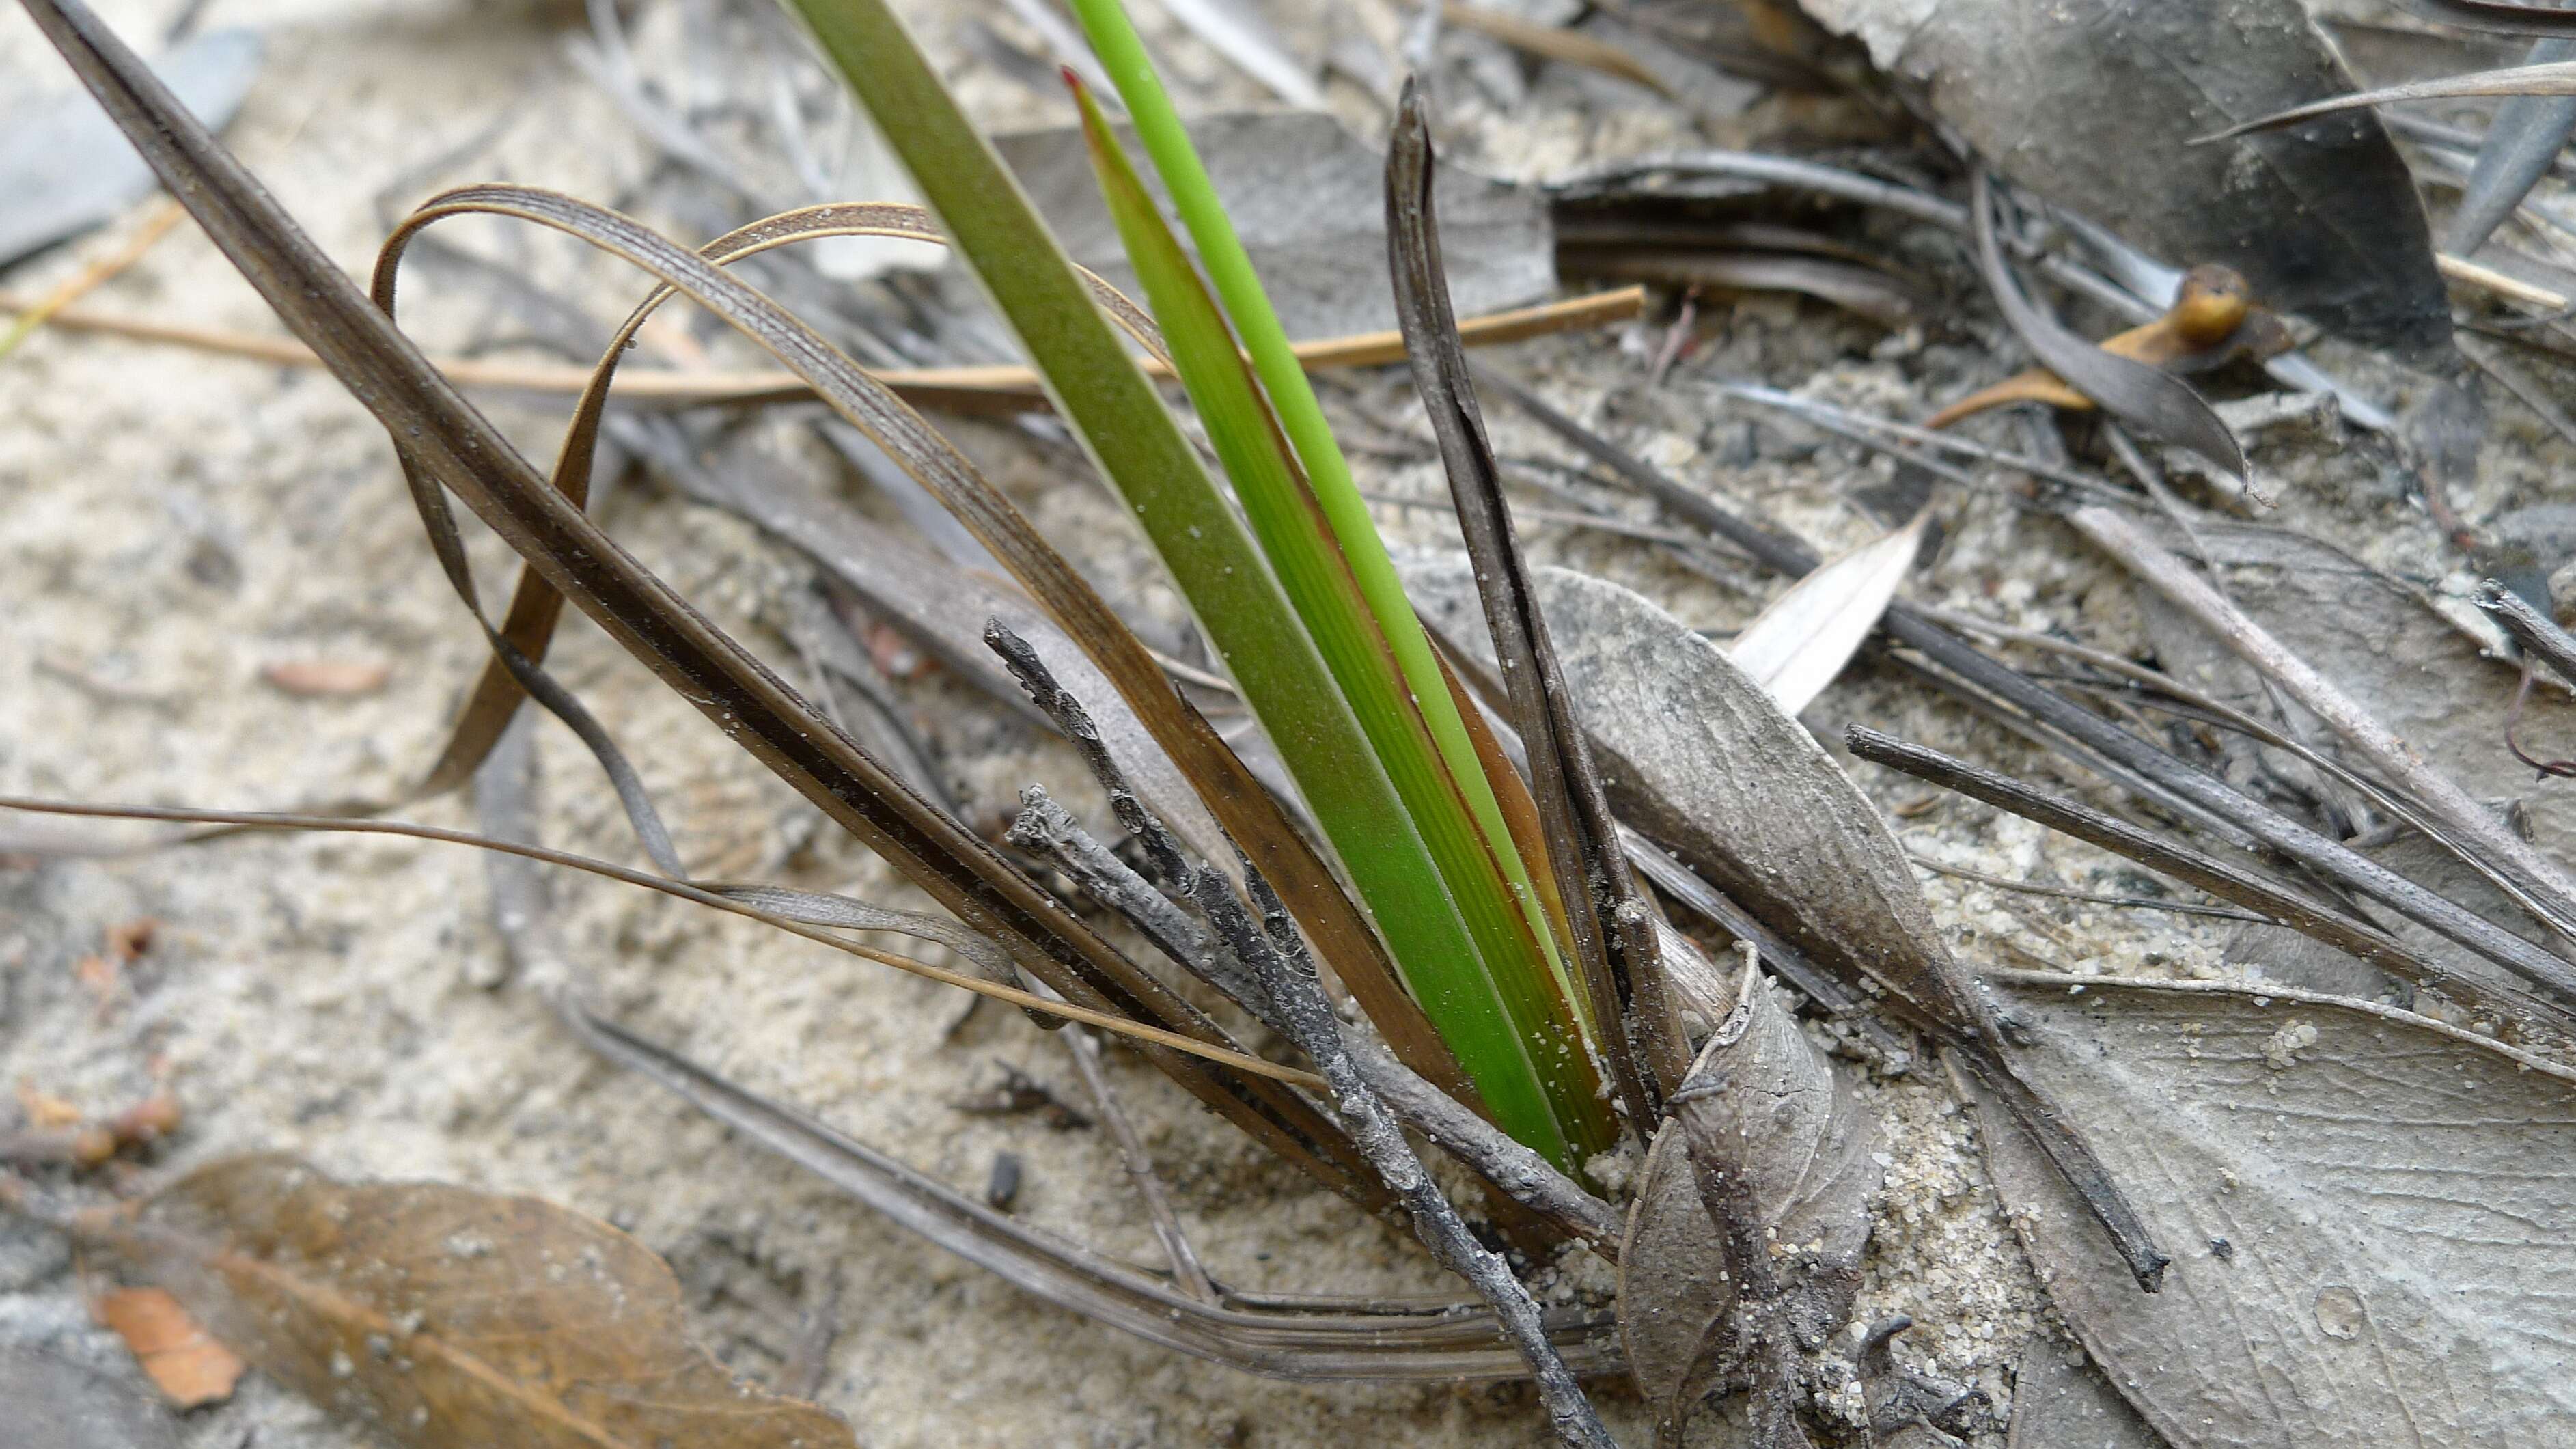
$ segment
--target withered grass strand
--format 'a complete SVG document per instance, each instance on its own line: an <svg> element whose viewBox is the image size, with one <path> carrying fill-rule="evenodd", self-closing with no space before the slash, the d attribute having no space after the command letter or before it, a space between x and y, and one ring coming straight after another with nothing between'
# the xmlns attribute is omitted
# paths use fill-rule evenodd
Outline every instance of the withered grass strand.
<svg viewBox="0 0 2576 1449"><path fill-rule="evenodd" d="M1234 1305L1258 1301L1221 1289L1226 1306L1210 1306L1135 1268L987 1207L795 1108L761 1097L602 1017L567 995L557 1005L567 1024L601 1055L644 1075L765 1149L815 1174L899 1225L1043 1300L1153 1343L1253 1373L1296 1381L1485 1382L1520 1379L1529 1372L1521 1354L1496 1345L1497 1324L1486 1304L1448 1301L1391 1307L1366 1300L1305 1299L1284 1310ZM1614 1322L1584 1312L1544 1314L1549 1339L1570 1368L1583 1373L1616 1372L1620 1363Z"/></svg>
<svg viewBox="0 0 2576 1449"><path fill-rule="evenodd" d="M1221 1041L1214 1026L1068 915L984 842L917 797L609 538L474 409L80 0L23 0L26 9L201 227L295 332L384 423L433 532L449 488L619 641L783 779L1068 999L1108 1015L1154 1021L1200 1040ZM564 203L536 207L551 221L572 222L709 304L855 413L874 397L857 365L746 286L615 214ZM1151 1046L1147 1056L1202 1100L1329 1185L1375 1202L1384 1194L1340 1127L1282 1085Z"/></svg>
<svg viewBox="0 0 2576 1449"><path fill-rule="evenodd" d="M1060 1018L1080 1021L1120 1035L1287 1085L1314 1085L1312 1073L1278 1065L1227 1046L1209 1045L1188 1035L935 966L855 942L696 884L534 844L401 821L270 812L66 802L0 795L0 809L97 818L225 824L238 833L260 831L390 835L463 846L585 872L761 922L789 934L913 974Z"/></svg>
<svg viewBox="0 0 2576 1449"><path fill-rule="evenodd" d="M1687 1071L1688 1055L1664 989L1652 916L1629 873L1612 814L1543 619L1538 610L1457 330L1442 258L1433 190L1436 163L1420 89L1408 78L1401 95L1385 173L1388 250L1399 322L1408 342L1414 382L1438 444L1500 667L1511 721L1523 745L1529 780L1577 968L1632 1132L1643 1142L1662 1115L1662 1097Z"/></svg>
<svg viewBox="0 0 2576 1449"><path fill-rule="evenodd" d="M1852 726L1845 743L1856 757L1964 794L2121 856L2416 983L2441 991L2471 1005L2483 1005L2562 1030L2576 1024L2576 1014L2510 987L2482 985L2427 957L2363 919L2269 877L2045 791L1862 726Z"/></svg>

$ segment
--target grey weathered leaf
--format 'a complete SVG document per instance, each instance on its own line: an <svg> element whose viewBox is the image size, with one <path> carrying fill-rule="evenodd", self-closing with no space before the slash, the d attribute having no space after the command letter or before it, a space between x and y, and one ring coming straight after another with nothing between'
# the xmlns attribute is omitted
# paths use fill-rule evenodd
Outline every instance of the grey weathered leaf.
<svg viewBox="0 0 2576 1449"><path fill-rule="evenodd" d="M1395 328L1382 202L1382 159L1325 113L1253 112L1202 117L1188 131L1291 337L1323 337ZM1446 166L1435 185L1453 306L1462 315L1519 305L1551 295L1556 285L1551 228L1545 202L1535 194ZM1097 271L1123 291L1141 295L1093 177L1079 129L1065 128L1000 136L994 142L1073 259ZM1160 180L1148 174L1144 182L1163 201ZM1120 127L1121 144L1136 148L1133 131Z"/></svg>
<svg viewBox="0 0 2576 1449"><path fill-rule="evenodd" d="M177 1449L180 1441L171 1415L132 1383L113 1380L53 1354L15 1346L0 1346L0 1416L6 1419L11 1442L35 1449Z"/></svg>
<svg viewBox="0 0 2576 1449"><path fill-rule="evenodd" d="M152 191L157 183L152 172L87 92L73 89L20 99L0 113L0 267L103 222ZM238 110L257 73L263 43L255 31L224 29L200 34L163 55L153 69L188 108L212 129L222 128Z"/></svg>
<svg viewBox="0 0 2576 1449"><path fill-rule="evenodd" d="M1928 515L1919 515L1905 527L1823 564L1784 592L1733 640L1727 652L1729 659L1772 694L1785 713L1795 716L1803 711L1836 678L1876 625L1919 552Z"/></svg>
<svg viewBox="0 0 2576 1449"><path fill-rule="evenodd" d="M1966 1068L2008 1096L2117 1243L2141 1286L2152 1292L2163 1256L2077 1132L2015 1077L1991 1003L1946 950L1906 858L1885 821L1812 737L1712 645L1646 600L1618 586L1559 569L1542 569L1533 575L1533 592L1560 645L1562 673L1622 822L1661 840L1768 927L1848 981L1876 981L1913 1021L1963 1049ZM1399 569L1426 622L1453 640L1471 641L1478 596L1471 566L1457 559L1419 558Z"/></svg>
<svg viewBox="0 0 2576 1449"><path fill-rule="evenodd" d="M2351 90L2354 83L2297 0L1931 0L1801 0L1829 28L1864 39L1879 65L1927 85L1932 106L2020 186L2080 212L2177 266L2222 261L2248 276L2267 303L2418 357L2437 356L2448 344L2447 308L2423 212L2406 166L2377 122L2352 116L2286 136L2198 148L2189 141L2238 121Z"/></svg>
<svg viewBox="0 0 2576 1449"><path fill-rule="evenodd" d="M2015 1373L2011 1426L2006 1449L2166 1449L2166 1441L2143 1422L2092 1366L2070 1362L2070 1350L2048 1334L2035 1334L2025 1346Z"/></svg>
<svg viewBox="0 0 2576 1449"><path fill-rule="evenodd" d="M1815 959L1851 978L1874 978L1929 1022L1972 1023L1984 1009L1937 932L1910 866L1882 818L1814 739L1715 647L1647 600L1620 586L1560 569L1534 570L1533 588L1558 644L1563 671L1621 820L1678 852L1723 890ZM1481 616L1471 567L1462 558L1425 558L1400 566L1407 588L1429 624L1482 655Z"/></svg>
<svg viewBox="0 0 2576 1449"><path fill-rule="evenodd" d="M1866 1202L1883 1175L1873 1155L1880 1125L1800 1029L1768 983L1748 969L1735 982L1739 999L1694 1063L1685 1085L1711 1086L1656 1135L1631 1213L1621 1260L1620 1323L1632 1373L1658 1418L1677 1431L1714 1367L1705 1354L1713 1325L1733 1311L1738 1289L1727 1273L1720 1232L1703 1201L1685 1140L1693 1131L1718 1134L1746 1174L1780 1251L1773 1257L1800 1336L1831 1334L1848 1315L1859 1284L1859 1262L1870 1231Z"/></svg>
<svg viewBox="0 0 2576 1449"><path fill-rule="evenodd" d="M2204 983L2122 983L2000 972L1991 978L2032 1043L2020 1056L2025 1070L2083 1122L2112 1169L2130 1182L2160 1238L2181 1251L2161 1294L2148 1299L2119 1290L2114 1262L2019 1129L1987 1110L1982 1139L1997 1187L2057 1306L2116 1385L2165 1436L2182 1445L2444 1444L2526 1449L2561 1443L2576 1408L2568 1345L2576 1339L2576 1298L2557 1290L2576 1223L2576 1074L2481 1037L2390 1008Z"/></svg>

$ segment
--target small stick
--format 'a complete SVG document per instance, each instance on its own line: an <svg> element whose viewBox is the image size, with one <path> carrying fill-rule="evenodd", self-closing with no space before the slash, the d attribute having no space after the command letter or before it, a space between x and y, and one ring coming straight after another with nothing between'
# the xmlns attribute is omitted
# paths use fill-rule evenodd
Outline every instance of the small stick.
<svg viewBox="0 0 2576 1449"><path fill-rule="evenodd" d="M2487 852L2522 881L2524 902L2561 934L2576 936L2576 882L2509 828L2356 701L2230 603L2178 557L2156 543L2124 516L2089 505L2072 511L2068 522L2169 600L2179 606L2381 768L2464 840ZM2533 980L2576 996L2576 967L2553 973L2528 973Z"/></svg>
<svg viewBox="0 0 2576 1449"><path fill-rule="evenodd" d="M1918 853L1909 852L1909 858L1915 866L1942 875L1967 880L2003 890L2115 907L2143 909L2232 920L2270 923L2273 918L2252 912L2191 902L2105 895L2031 881L2018 881L1944 863Z"/></svg>
<svg viewBox="0 0 2576 1449"><path fill-rule="evenodd" d="M114 250L94 260L27 307L19 310L19 318L0 338L0 359L15 350L27 337L82 297L136 263L188 214L181 203L166 194L150 209L134 234Z"/></svg>
<svg viewBox="0 0 2576 1449"><path fill-rule="evenodd" d="M1049 405L1033 370L1021 364L876 370L873 377L913 404L959 411L1012 413L1044 410ZM764 370L661 370L628 368L617 373L610 396L626 401L670 406L807 400L813 396L810 386L793 372ZM287 366L320 367L316 353L289 338L193 327L65 305L49 318L53 327L183 346ZM1493 313L1462 321L1461 334L1470 345L1497 344L1627 320L1643 309L1643 287L1630 287L1547 304ZM459 387L575 395L588 389L594 369L576 366L499 363L451 357L431 361ZM1404 360L1401 333L1389 330L1294 344L1299 359L1309 368L1370 367ZM43 299L0 291L0 312L29 313L43 305ZM1164 364L1148 357L1143 364L1150 375L1168 375Z"/></svg>
<svg viewBox="0 0 2576 1449"><path fill-rule="evenodd" d="M1617 1211L1559 1172L1550 1163L1399 1062L1391 1052L1360 1036L1346 1036L1344 1045L1364 1079L1409 1125L1520 1205L1593 1246L1614 1252L1624 1227ZM1291 1035L1286 1010L1267 985L1231 949L1080 828L1044 791L1034 788L1022 796L1028 807L1013 828L1013 840L1058 865L1100 903L1119 913L1181 966L1223 992L1283 1036ZM1175 838L1135 798L1112 760L1086 753L1095 774L1173 892L1197 901L1192 883L1202 865L1189 859ZM1034 697L1067 716L1057 722L1069 738L1085 737L1073 724L1080 707L1017 637L1000 628L997 646Z"/></svg>
<svg viewBox="0 0 2576 1449"><path fill-rule="evenodd" d="M2472 598L2478 607L2493 616L2524 649L2572 685L2576 685L2576 638L2522 597L2491 578L2482 583Z"/></svg>

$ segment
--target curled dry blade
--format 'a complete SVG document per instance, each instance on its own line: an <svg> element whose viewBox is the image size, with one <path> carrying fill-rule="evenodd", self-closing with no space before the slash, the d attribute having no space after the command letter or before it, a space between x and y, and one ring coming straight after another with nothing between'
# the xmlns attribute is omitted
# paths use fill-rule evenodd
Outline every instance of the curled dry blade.
<svg viewBox="0 0 2576 1449"><path fill-rule="evenodd" d="M206 134L79 0L26 0L26 8L218 246L389 431L434 536L451 490L619 641L780 776L1041 980L1077 1003L1152 1021L1209 1041L1223 1040L1215 1026L1077 921L984 842L919 798L605 535L461 397L210 135ZM741 283L624 218L561 199L503 191L471 194L495 208L575 230L691 292L815 383L856 424L907 416L845 356ZM1209 1105L1324 1181L1373 1203L1383 1196L1341 1129L1295 1092L1155 1048L1148 1057Z"/></svg>
<svg viewBox="0 0 2576 1449"><path fill-rule="evenodd" d="M1693 1064L1683 1089L1688 1101L1658 1133L1638 1188L1621 1257L1620 1326L1632 1373L1657 1418L1659 1443L1677 1443L1700 1395L1745 1368L1741 1343L1728 1341L1750 1273L1728 1235L1761 1242L1769 1299L1758 1311L1773 1316L1801 1350L1819 1346L1850 1314L1870 1225L1867 1204L1882 1175L1872 1155L1881 1129L1756 972L1747 968L1734 983L1737 999ZM1725 1223L1703 1196L1692 1158L1691 1143L1722 1153L1759 1205L1757 1222Z"/></svg>
<svg viewBox="0 0 2576 1449"><path fill-rule="evenodd" d="M2190 448L2242 480L2248 474L2246 461L2234 435L2189 384L2155 367L2112 354L2068 330L2030 301L2012 274L1995 233L1993 183L1982 170L1976 176L1972 209L1980 270L2005 320L2048 368L2114 416L2162 440Z"/></svg>

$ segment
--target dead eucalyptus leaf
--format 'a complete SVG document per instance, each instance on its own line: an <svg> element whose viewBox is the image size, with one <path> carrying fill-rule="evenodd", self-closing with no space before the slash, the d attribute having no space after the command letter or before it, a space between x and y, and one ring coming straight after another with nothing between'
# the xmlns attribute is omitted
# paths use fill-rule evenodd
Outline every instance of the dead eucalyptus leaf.
<svg viewBox="0 0 2576 1449"><path fill-rule="evenodd" d="M820 1407L750 1392L686 1338L678 1281L656 1255L607 1225L545 1202L432 1183L344 1184L289 1156L258 1155L216 1162L135 1205L75 1219L74 1236L163 1286L253 1363L328 1409L416 1449L467 1449L471 1446L704 1446L708 1449L818 1449L855 1444L850 1429Z"/></svg>
<svg viewBox="0 0 2576 1449"><path fill-rule="evenodd" d="M1727 1273L1720 1229L1703 1200L1686 1141L1694 1134L1717 1141L1747 1177L1776 1245L1774 1262L1794 1332L1820 1342L1846 1320L1859 1285L1859 1262L1871 1228L1865 1202L1883 1176L1873 1154L1881 1127L1782 1005L1770 984L1747 971L1738 978L1739 999L1694 1063L1684 1086L1706 1086L1658 1133L1644 1170L1621 1255L1620 1326L1632 1372L1669 1442L1718 1369L1707 1353L1719 1324L1735 1310L1738 1286Z"/></svg>
<svg viewBox="0 0 2576 1449"><path fill-rule="evenodd" d="M2199 148L2191 140L2238 120L2350 91L2355 83L2297 0L1848 0L1802 0L1805 10L1831 29L1865 40L1879 66L1927 86L1931 106L2021 187L2086 216L2175 266L2220 261L2244 273L2267 303L2426 361L2447 351L2448 312L2425 218L2407 167L2375 120L2353 116L2286 138Z"/></svg>
<svg viewBox="0 0 2576 1449"><path fill-rule="evenodd" d="M1786 715L1799 715L1837 677L1878 622L1920 550L1928 515L1918 515L1910 524L1821 565L1772 602L1728 647L1728 658L1771 694Z"/></svg>
<svg viewBox="0 0 2576 1449"><path fill-rule="evenodd" d="M1566 683L1621 821L1666 845L1769 928L1847 981L1872 980L1916 1023L1966 1051L1966 1067L2010 1101L2017 1116L2045 1135L2055 1164L2076 1183L2144 1289L2152 1291L2164 1259L2121 1191L2063 1115L2016 1078L1992 1004L1946 950L1904 854L1885 821L1814 739L1710 643L1646 600L1621 587L1558 568L1533 573L1532 593L1555 638ZM1452 639L1473 643L1478 594L1472 566L1454 558L1418 557L1398 567L1427 624Z"/></svg>
<svg viewBox="0 0 2576 1449"><path fill-rule="evenodd" d="M1644 598L1619 586L1559 568L1533 569L1532 590L1556 640L1563 673L1622 821L1665 844L1792 943L1849 979L1873 978L1910 1005L1924 1021L1967 1026L1984 1012L1938 934L1910 866L1882 818L1808 732L1714 646ZM1472 566L1449 555L1399 564L1405 585L1427 623L1488 660Z"/></svg>
<svg viewBox="0 0 2576 1449"><path fill-rule="evenodd" d="M1393 329L1397 316L1387 269L1380 155L1345 132L1330 115L1316 112L1255 112L1200 117L1187 128L1290 336L1317 337ZM1531 192L1445 166L1435 188L1453 306L1463 315L1519 305L1554 294L1553 236L1545 201ZM1000 135L994 143L1071 256L1131 295L1142 295L1102 201L1078 127ZM1133 153L1139 142L1123 124L1118 137ZM1147 174L1144 182L1167 207L1159 179Z"/></svg>
<svg viewBox="0 0 2576 1449"><path fill-rule="evenodd" d="M2145 1424L2093 1366L2069 1360L2079 1356L2048 1334L2035 1334L2026 1344L2015 1372L2011 1425L2006 1449L2167 1449L2166 1440Z"/></svg>
<svg viewBox="0 0 2576 1449"><path fill-rule="evenodd" d="M0 1402L13 1443L36 1449L178 1449L180 1439L170 1414L127 1383L106 1377L54 1354L0 1344Z"/></svg>
<svg viewBox="0 0 2576 1449"><path fill-rule="evenodd" d="M2155 1298L2121 1291L2113 1260L2020 1130L1988 1110L1981 1135L1996 1187L2057 1306L2111 1379L2153 1426L2180 1445L2476 1444L2508 1449L2560 1444L2576 1405L2566 1346L2576 1335L2576 1299L2558 1291L2576 1216L2576 1074L2478 1036L2394 1009L2302 993L2252 991L2206 983L2131 983L2014 972L1990 977L2032 1043L2018 1057L2026 1072L2078 1117L2179 1259Z"/></svg>
<svg viewBox="0 0 2576 1449"><path fill-rule="evenodd" d="M0 113L0 267L106 221L154 191L155 175L86 92L76 88L21 99ZM208 128L220 130L239 108L258 72L263 42L255 31L227 27L198 35L158 57L152 69Z"/></svg>
<svg viewBox="0 0 2576 1449"><path fill-rule="evenodd" d="M230 1349L207 1333L169 1292L156 1288L132 1288L109 1291L96 1305L96 1318L121 1338L170 1405L183 1410L228 1399L248 1365Z"/></svg>

